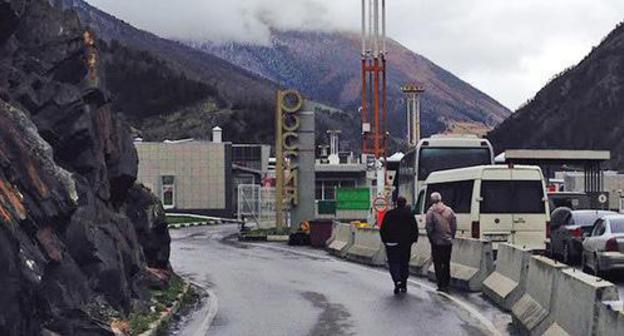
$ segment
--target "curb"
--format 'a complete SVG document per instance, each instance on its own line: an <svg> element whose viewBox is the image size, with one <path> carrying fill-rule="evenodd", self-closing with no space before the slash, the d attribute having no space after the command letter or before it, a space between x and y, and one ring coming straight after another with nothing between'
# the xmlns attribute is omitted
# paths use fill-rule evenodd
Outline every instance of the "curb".
<svg viewBox="0 0 624 336"><path fill-rule="evenodd" d="M209 298L207 303L208 307L208 311L204 319L201 324L200 328L196 330L193 336L204 336L208 334L208 331L212 324L217 314L218 310L218 299L215 293L211 290L194 282L191 282L193 285L202 289L207 293Z"/></svg>
<svg viewBox="0 0 624 336"><path fill-rule="evenodd" d="M185 285L183 292L178 295L175 302L173 303L172 307L163 312L159 318L154 322L150 326L148 330L138 335L141 336L153 336L157 335L158 329L174 315L180 309L182 300L188 293L190 287L190 283L188 281Z"/></svg>
<svg viewBox="0 0 624 336"><path fill-rule="evenodd" d="M227 224L242 224L238 220L221 218L205 218L204 221L193 222L187 223L169 224L168 227L170 229L176 229L192 227L207 226Z"/></svg>

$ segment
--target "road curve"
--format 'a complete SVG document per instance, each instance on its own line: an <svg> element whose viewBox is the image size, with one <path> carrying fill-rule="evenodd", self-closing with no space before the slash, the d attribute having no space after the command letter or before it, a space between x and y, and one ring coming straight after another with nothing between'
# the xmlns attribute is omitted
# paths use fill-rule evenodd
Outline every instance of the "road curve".
<svg viewBox="0 0 624 336"><path fill-rule="evenodd" d="M322 251L305 248L293 248L277 244L246 244L225 238L235 232L236 226L224 226L193 228L172 231L172 253L171 260L174 270L185 277L205 287L218 298L218 310L207 333L197 327L205 323L206 315L196 314L182 321L178 335L310 335L480 335L505 334L504 327L495 328L491 320L496 314L486 312L493 309L484 305L475 307L466 297L440 295L419 280L411 281L408 296L394 297L389 276L384 270L371 268L333 258Z"/></svg>

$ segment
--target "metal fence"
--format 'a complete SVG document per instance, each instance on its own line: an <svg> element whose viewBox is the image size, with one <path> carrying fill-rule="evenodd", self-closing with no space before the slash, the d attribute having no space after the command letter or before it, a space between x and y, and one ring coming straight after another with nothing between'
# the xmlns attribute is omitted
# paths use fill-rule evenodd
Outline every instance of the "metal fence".
<svg viewBox="0 0 624 336"><path fill-rule="evenodd" d="M260 228L267 228L275 226L275 187L265 187L253 184L243 184L238 186L237 196L238 200L238 207L237 212L239 221L245 221L246 223L253 224Z"/></svg>

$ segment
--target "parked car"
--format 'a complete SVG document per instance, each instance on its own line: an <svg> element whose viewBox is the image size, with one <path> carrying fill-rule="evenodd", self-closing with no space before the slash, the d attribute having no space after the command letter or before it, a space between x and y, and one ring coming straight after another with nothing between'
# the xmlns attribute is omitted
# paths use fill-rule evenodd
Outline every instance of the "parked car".
<svg viewBox="0 0 624 336"><path fill-rule="evenodd" d="M583 242L582 265L584 271L599 275L606 271L619 270L624 269L624 215L607 215L597 220L594 225L591 233Z"/></svg>
<svg viewBox="0 0 624 336"><path fill-rule="evenodd" d="M604 216L618 214L614 212L601 210L573 210L567 207L557 207L551 214L551 235L549 252L551 257L560 260L569 265L575 264L580 261L583 248L582 243L585 237L590 235L594 224L596 220Z"/></svg>

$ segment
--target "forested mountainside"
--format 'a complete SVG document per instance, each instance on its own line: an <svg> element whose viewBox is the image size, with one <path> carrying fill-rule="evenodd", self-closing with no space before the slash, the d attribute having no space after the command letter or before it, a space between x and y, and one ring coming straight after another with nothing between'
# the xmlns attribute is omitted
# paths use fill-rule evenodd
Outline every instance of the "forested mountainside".
<svg viewBox="0 0 624 336"><path fill-rule="evenodd" d="M488 136L499 151L515 148L551 148L611 150L613 160L609 163L613 168L624 169L624 84L624 24L620 24L577 65L563 71L536 94L536 96L490 133Z"/></svg>
<svg viewBox="0 0 624 336"><path fill-rule="evenodd" d="M361 105L360 40L358 34L342 32L283 31L273 30L269 46L234 43L217 44L209 43L187 42L188 44L229 61L259 75L300 90L308 96L316 100L357 114L357 107ZM426 90L423 96L423 130L426 135L447 130L457 122L466 122L479 125L486 128L494 126L510 115L510 111L490 97L424 57L408 49L396 41L388 39L388 93L390 128L394 135L399 136L405 133L404 112L400 88L405 83L421 83Z"/></svg>

